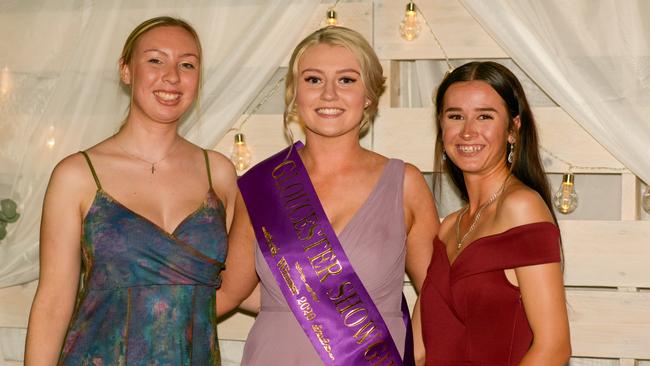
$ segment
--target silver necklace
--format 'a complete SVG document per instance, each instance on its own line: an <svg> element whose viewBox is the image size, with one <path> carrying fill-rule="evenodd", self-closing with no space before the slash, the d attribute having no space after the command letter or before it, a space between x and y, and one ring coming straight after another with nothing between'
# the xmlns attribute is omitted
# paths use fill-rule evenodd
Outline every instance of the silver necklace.
<svg viewBox="0 0 650 366"><path fill-rule="evenodd" d="M175 137L174 143L173 141L172 145L164 156L160 159L154 162L152 162L148 160L133 154L126 150L120 143L116 141L121 150L125 153L130 157L134 159L139 160L148 164L151 166L151 174L154 174L156 169L156 165L158 164L170 156L171 152L175 149L176 143L179 139Z"/></svg>
<svg viewBox="0 0 650 366"><path fill-rule="evenodd" d="M487 202L486 202L478 208L473 220L467 232L460 238L460 225L463 215L467 212L469 208L469 204L465 206L458 216L456 223L456 234L457 250L460 250L464 242L469 235L475 229L478 222L481 216L483 210L494 202L501 194L504 190L507 182L511 175L508 175L499 189L491 195Z"/></svg>

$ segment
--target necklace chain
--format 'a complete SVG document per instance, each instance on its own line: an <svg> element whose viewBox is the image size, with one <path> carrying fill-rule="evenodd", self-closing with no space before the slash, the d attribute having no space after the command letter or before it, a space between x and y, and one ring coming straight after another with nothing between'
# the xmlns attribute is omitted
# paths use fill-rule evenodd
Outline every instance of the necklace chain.
<svg viewBox="0 0 650 366"><path fill-rule="evenodd" d="M144 162L150 165L151 165L151 174L154 174L156 169L155 166L170 156L171 153L174 149L179 138L175 138L175 139L171 146L164 156L158 160L154 162L153 162L131 153L123 147L120 143L116 141L120 149L130 157L137 160Z"/></svg>
<svg viewBox="0 0 650 366"><path fill-rule="evenodd" d="M471 232L472 233L474 231L481 216L483 210L494 202L501 194L504 190L507 183L511 175L508 175L499 189L491 195L487 202L486 202L478 208L470 226L467 232L460 238L460 225L462 218L469 208L469 204L465 206L458 216L456 223L456 234L457 250L460 250L464 242Z"/></svg>

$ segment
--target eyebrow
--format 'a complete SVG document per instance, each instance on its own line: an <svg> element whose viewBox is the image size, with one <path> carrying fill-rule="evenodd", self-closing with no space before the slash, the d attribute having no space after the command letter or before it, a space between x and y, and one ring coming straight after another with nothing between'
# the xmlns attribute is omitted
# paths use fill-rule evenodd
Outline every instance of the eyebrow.
<svg viewBox="0 0 650 366"><path fill-rule="evenodd" d="M336 74L339 74L351 72L360 75L360 73L358 70L350 68L346 69L338 70L337 69ZM313 68L309 68L302 70L301 74L303 74L307 72L316 72L323 73L323 71L319 69Z"/></svg>
<svg viewBox="0 0 650 366"><path fill-rule="evenodd" d="M483 108L476 108L473 110L478 111L482 111L498 113L498 111L494 108L489 107L485 107ZM454 107L450 107L446 109L445 108L444 112L455 111L462 111L462 108Z"/></svg>
<svg viewBox="0 0 650 366"><path fill-rule="evenodd" d="M159 49L151 48L153 49L147 49L143 51L143 53L152 52L157 52L162 53L166 55L168 53ZM182 57L194 57L198 59L200 57L194 53L189 52L181 55L179 56Z"/></svg>

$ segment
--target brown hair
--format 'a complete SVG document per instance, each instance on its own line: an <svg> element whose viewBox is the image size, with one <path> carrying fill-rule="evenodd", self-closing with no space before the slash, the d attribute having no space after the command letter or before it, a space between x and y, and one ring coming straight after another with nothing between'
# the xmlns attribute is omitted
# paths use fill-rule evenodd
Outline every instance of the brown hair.
<svg viewBox="0 0 650 366"><path fill-rule="evenodd" d="M456 82L476 80L486 82L498 93L505 103L508 114L509 122L508 131L515 131L514 159L511 165L504 156L505 163L510 169L513 175L529 187L538 192L548 207L555 222L557 221L552 204L550 187L540 158L538 136L533 115L521 84L514 74L503 65L489 61L484 62L473 62L467 63L455 69L445 77L438 88L435 97L435 114L437 130L436 153L435 165L438 172L443 165L464 200L469 199L463 176L463 172L449 159L442 160L443 147L441 121L444 96L449 87ZM520 126L518 130L515 129L513 119L519 115Z"/></svg>
<svg viewBox="0 0 650 366"><path fill-rule="evenodd" d="M297 84L298 64L300 59L308 48L321 44L336 46L341 46L351 51L359 63L361 71L361 78L364 84L366 96L371 103L364 109L362 125L374 121L378 110L378 101L385 88L385 78L383 74L383 69L376 54L371 46L361 34L351 29L339 26L329 26L317 30L306 37L296 46L290 59L289 65L285 80L285 110L284 115L285 131L289 122L299 122L295 104Z"/></svg>

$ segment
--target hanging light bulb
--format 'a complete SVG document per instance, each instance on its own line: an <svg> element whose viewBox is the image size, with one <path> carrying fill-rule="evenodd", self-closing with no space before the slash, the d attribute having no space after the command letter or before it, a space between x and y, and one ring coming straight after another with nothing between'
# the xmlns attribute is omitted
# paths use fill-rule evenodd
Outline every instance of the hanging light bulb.
<svg viewBox="0 0 650 366"><path fill-rule="evenodd" d="M564 173L563 176L561 185L557 192L554 195L553 199L553 203L555 207L559 212L563 214L567 214L573 212L577 208L578 204L578 197L575 191L574 186L574 175L571 173Z"/></svg>
<svg viewBox="0 0 650 366"><path fill-rule="evenodd" d="M48 130L48 132L46 140L46 146L51 150L53 149L56 143L55 134L55 130L54 126L50 126Z"/></svg>
<svg viewBox="0 0 650 366"><path fill-rule="evenodd" d="M244 133L236 133L234 137L235 140L230 158L234 165L237 171L242 171L246 169L250 166L252 156L250 151L245 141Z"/></svg>
<svg viewBox="0 0 650 366"><path fill-rule="evenodd" d="M333 9L328 9L326 15L326 24L329 26L334 26L338 25L337 14L335 10Z"/></svg>
<svg viewBox="0 0 650 366"><path fill-rule="evenodd" d="M400 32L401 37L406 40L410 41L414 39L418 36L421 29L421 25L417 18L417 9L415 4L411 0L406 7L405 15L399 26Z"/></svg>
<svg viewBox="0 0 650 366"><path fill-rule="evenodd" d="M9 68L5 66L0 73L0 95L4 96L4 95L8 94L11 88L11 81Z"/></svg>
<svg viewBox="0 0 650 366"><path fill-rule="evenodd" d="M642 206L645 212L650 214L650 185L646 185L646 188L644 194L643 192L642 201Z"/></svg>

